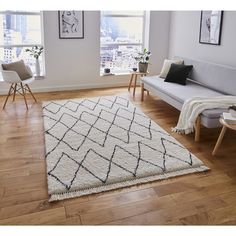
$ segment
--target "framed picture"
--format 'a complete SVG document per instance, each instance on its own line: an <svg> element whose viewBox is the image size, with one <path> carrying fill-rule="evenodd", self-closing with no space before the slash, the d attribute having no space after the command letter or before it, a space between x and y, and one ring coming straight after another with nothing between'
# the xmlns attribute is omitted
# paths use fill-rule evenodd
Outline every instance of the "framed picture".
<svg viewBox="0 0 236 236"><path fill-rule="evenodd" d="M207 44L220 45L221 39L221 33L223 17L223 11L201 11L200 30L199 39L199 43Z"/></svg>
<svg viewBox="0 0 236 236"><path fill-rule="evenodd" d="M60 11L58 12L59 22L59 38L62 39L80 39L84 38L84 11Z"/></svg>

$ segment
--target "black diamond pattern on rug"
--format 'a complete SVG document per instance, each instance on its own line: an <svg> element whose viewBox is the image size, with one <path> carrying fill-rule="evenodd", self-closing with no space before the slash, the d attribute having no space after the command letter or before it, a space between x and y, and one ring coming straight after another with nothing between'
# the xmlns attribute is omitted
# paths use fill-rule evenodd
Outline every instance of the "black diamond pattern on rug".
<svg viewBox="0 0 236 236"><path fill-rule="evenodd" d="M203 165L202 162L195 157L185 148L159 126L146 116L139 110L130 103L128 99L117 96L115 97L106 97L77 100L61 100L44 103L43 109L43 113L45 129L46 157L48 177L48 187L50 193L58 193L90 188L117 183L128 180L162 174Z"/></svg>

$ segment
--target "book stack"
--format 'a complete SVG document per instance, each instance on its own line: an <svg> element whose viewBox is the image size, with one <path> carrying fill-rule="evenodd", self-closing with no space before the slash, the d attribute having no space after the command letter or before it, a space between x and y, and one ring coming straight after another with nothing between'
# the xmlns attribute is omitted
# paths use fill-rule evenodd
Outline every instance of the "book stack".
<svg viewBox="0 0 236 236"><path fill-rule="evenodd" d="M233 117L231 113L223 113L223 119L229 124L236 124L236 117Z"/></svg>

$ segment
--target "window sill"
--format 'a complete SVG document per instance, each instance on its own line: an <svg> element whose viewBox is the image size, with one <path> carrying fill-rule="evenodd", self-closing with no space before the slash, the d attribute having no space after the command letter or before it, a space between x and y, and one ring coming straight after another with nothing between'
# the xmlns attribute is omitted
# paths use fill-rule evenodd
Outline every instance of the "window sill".
<svg viewBox="0 0 236 236"><path fill-rule="evenodd" d="M118 76L129 75L133 72L127 72L129 71L125 72L121 72L111 73L103 74L105 73L100 73L101 78L102 77L111 76Z"/></svg>
<svg viewBox="0 0 236 236"><path fill-rule="evenodd" d="M45 75L42 75L38 76L34 76L35 80L40 80L45 79Z"/></svg>

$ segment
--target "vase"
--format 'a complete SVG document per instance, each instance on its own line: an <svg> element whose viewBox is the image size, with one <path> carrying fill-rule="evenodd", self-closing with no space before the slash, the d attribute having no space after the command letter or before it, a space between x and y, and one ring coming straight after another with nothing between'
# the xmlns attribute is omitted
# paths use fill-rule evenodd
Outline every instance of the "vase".
<svg viewBox="0 0 236 236"><path fill-rule="evenodd" d="M36 76L40 76L40 68L39 59L36 58L35 63L35 74Z"/></svg>
<svg viewBox="0 0 236 236"><path fill-rule="evenodd" d="M139 62L139 72L144 73L146 73L147 72L148 64L148 63Z"/></svg>

